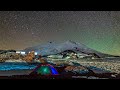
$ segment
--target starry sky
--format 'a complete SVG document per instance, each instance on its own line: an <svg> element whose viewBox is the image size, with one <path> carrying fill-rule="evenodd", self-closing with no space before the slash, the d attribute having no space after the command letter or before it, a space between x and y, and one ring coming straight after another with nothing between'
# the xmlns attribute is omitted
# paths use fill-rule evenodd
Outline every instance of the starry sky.
<svg viewBox="0 0 120 90"><path fill-rule="evenodd" d="M51 41L52 42L60 43L65 41L70 40L84 44L90 48L94 49L101 52L114 55L119 55L120 57L120 12L118 11L0 11L0 49L14 49L18 50L23 49L27 47L34 46L40 44L44 44Z"/></svg>

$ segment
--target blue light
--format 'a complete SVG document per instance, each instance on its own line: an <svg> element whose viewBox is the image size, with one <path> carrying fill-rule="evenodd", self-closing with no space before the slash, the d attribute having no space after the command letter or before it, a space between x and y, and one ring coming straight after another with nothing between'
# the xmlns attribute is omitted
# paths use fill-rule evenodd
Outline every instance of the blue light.
<svg viewBox="0 0 120 90"><path fill-rule="evenodd" d="M56 69L52 67L50 67L53 75L57 74L55 75L59 74L58 73Z"/></svg>

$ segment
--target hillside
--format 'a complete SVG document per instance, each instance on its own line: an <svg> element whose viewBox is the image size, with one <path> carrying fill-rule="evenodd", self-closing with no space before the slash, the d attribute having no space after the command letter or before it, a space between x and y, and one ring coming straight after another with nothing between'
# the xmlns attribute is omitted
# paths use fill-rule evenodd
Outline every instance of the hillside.
<svg viewBox="0 0 120 90"><path fill-rule="evenodd" d="M41 56L55 54L63 52L67 50L71 50L77 53L92 54L98 55L100 57L113 57L113 55L105 54L97 51L90 48L89 48L83 44L79 43L69 40L70 41L67 41L63 43L58 44L54 43L51 42L44 45L39 45L31 47L29 47L23 50L28 53L28 52L33 50L39 54L43 55Z"/></svg>

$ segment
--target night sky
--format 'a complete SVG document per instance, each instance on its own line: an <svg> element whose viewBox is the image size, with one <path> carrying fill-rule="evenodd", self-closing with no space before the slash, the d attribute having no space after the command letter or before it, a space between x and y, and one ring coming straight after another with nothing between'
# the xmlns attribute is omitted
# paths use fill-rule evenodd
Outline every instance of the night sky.
<svg viewBox="0 0 120 90"><path fill-rule="evenodd" d="M27 47L34 46L40 44L44 44L51 41L54 42L59 43L64 42L70 40L77 42L82 43L91 48L104 53L115 55L120 55L120 12L118 11L0 11L0 49L14 49L18 50L23 49Z"/></svg>

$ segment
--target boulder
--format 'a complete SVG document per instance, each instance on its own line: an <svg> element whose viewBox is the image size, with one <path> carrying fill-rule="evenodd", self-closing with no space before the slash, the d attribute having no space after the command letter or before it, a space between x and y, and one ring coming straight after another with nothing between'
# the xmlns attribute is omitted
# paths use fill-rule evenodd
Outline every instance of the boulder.
<svg viewBox="0 0 120 90"><path fill-rule="evenodd" d="M82 66L67 66L65 69L66 72L71 72L79 74L82 74L89 73L89 70L86 68Z"/></svg>
<svg viewBox="0 0 120 90"><path fill-rule="evenodd" d="M30 63L34 60L35 56L35 52L33 51L31 51L31 52L27 54L24 58L21 59L24 60L29 63Z"/></svg>

